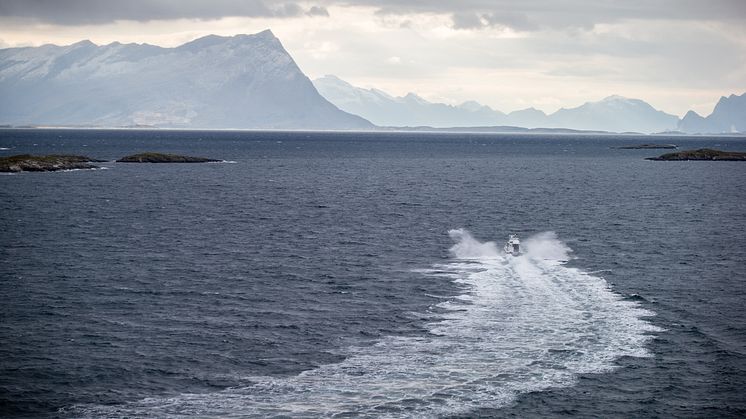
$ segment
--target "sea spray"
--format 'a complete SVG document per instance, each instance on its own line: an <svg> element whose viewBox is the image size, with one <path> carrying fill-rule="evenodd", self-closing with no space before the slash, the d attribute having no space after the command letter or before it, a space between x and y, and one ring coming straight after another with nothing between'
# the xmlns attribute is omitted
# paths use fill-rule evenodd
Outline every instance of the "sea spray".
<svg viewBox="0 0 746 419"><path fill-rule="evenodd" d="M466 229L453 229L448 232L450 237L454 240L455 244L449 249L452 254L458 258L463 259L494 259L500 257L500 252L496 243L491 241L481 242L477 240Z"/></svg>
<svg viewBox="0 0 746 419"><path fill-rule="evenodd" d="M536 234L524 240L523 245L526 253L529 257L548 260L563 261L570 259L569 255L573 250L560 240L555 232L549 231Z"/></svg>

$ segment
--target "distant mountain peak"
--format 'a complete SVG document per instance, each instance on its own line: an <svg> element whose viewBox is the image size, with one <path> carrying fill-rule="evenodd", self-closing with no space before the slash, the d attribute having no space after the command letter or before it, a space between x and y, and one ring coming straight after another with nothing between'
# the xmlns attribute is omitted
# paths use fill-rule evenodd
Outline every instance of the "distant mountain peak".
<svg viewBox="0 0 746 419"><path fill-rule="evenodd" d="M247 39L272 41L281 42L270 29L266 29L262 31L254 34L238 34L231 36L223 37L231 40L243 40Z"/></svg>
<svg viewBox="0 0 746 419"><path fill-rule="evenodd" d="M727 97L721 96L710 115L703 117L693 111L689 111L681 121L678 126L680 131L691 133L721 133L746 132L746 93L740 95L732 94Z"/></svg>
<svg viewBox="0 0 746 419"><path fill-rule="evenodd" d="M332 75L328 74L323 76L316 80L321 80L327 83L331 83L336 85L343 86L348 87L346 86L352 87L352 85L344 80L334 75Z"/></svg>
<svg viewBox="0 0 746 419"><path fill-rule="evenodd" d="M271 29L268 28L255 34L253 36L263 37L267 37L276 38L275 34L273 33ZM244 34L244 36L250 36L252 35L248 35Z"/></svg>
<svg viewBox="0 0 746 419"><path fill-rule="evenodd" d="M231 36L223 36L212 34L201 37L176 47L177 49L188 50L198 50L212 47L217 45L228 44L239 45L245 41L263 41L273 45L278 48L282 48L280 40L268 29L255 34L238 34Z"/></svg>
<svg viewBox="0 0 746 419"><path fill-rule="evenodd" d="M635 105L650 106L648 103L640 99L626 97L619 95L615 94L606 97L601 100L597 102L590 102L588 103L605 104L616 104Z"/></svg>
<svg viewBox="0 0 746 419"><path fill-rule="evenodd" d="M648 133L665 131L674 129L679 121L678 117L655 109L648 103L639 99L628 98L618 95L612 95L596 102L587 102L575 108L563 108L548 116L553 127L620 132L643 132Z"/></svg>
<svg viewBox="0 0 746 419"><path fill-rule="evenodd" d="M405 95L403 99L412 101L416 101L422 103L431 103L418 95L412 92L410 92Z"/></svg>
<svg viewBox="0 0 746 419"><path fill-rule="evenodd" d="M524 117L539 118L543 118L547 116L545 112L534 107L530 107L524 109L512 111L507 115L514 117Z"/></svg>
<svg viewBox="0 0 746 419"><path fill-rule="evenodd" d="M469 100L464 102L457 107L473 112L490 109L489 107L478 102L473 100Z"/></svg>
<svg viewBox="0 0 746 419"><path fill-rule="evenodd" d="M627 100L628 99L620 95L614 94L606 97L601 100L602 102L609 101Z"/></svg>
<svg viewBox="0 0 746 419"><path fill-rule="evenodd" d="M96 47L97 45L91 41L87 39L76 42L70 45L70 47L80 48L81 47Z"/></svg>

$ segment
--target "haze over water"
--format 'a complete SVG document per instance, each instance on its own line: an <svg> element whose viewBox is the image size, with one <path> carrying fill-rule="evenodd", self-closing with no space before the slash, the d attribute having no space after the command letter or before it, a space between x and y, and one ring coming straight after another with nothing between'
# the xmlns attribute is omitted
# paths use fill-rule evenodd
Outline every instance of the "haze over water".
<svg viewBox="0 0 746 419"><path fill-rule="evenodd" d="M642 160L660 150L620 150L611 147L649 142L647 137L358 133L88 130L4 130L0 132L0 154L82 154L110 160L140 151L160 151L222 159L232 163L165 165L102 163L106 170L0 175L0 293L4 305L0 325L0 415L33 417L306 416L432 417L451 416L743 416L746 412L745 306L746 214L746 166L738 162L654 162ZM715 145L723 150L746 151L746 141L736 138L656 137L656 142L677 143L683 150ZM510 232L524 239L525 254L513 258L500 250Z"/></svg>

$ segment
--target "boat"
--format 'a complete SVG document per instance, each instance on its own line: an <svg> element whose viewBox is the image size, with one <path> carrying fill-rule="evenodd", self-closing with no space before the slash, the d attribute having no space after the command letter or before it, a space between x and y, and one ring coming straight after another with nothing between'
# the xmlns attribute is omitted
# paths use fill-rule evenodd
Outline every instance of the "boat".
<svg viewBox="0 0 746 419"><path fill-rule="evenodd" d="M504 247L506 253L517 257L520 253L520 241L517 235L511 233L507 242Z"/></svg>

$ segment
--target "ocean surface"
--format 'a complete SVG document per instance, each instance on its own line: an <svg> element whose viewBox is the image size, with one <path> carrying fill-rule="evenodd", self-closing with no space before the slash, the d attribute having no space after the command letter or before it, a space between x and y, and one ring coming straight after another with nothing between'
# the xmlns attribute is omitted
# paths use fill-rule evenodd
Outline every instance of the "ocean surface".
<svg viewBox="0 0 746 419"><path fill-rule="evenodd" d="M136 152L155 151L223 159L223 164L149 164L101 163L102 170L0 175L0 416L7 417L435 417L745 417L746 405L746 162L655 162L643 160L667 150L622 150L613 147L647 142L676 143L682 149L706 147L746 151L745 138L560 135L93 130L43 130L0 130L0 154L81 154L110 161ZM501 252L509 232L521 236L525 253L514 258Z"/></svg>

